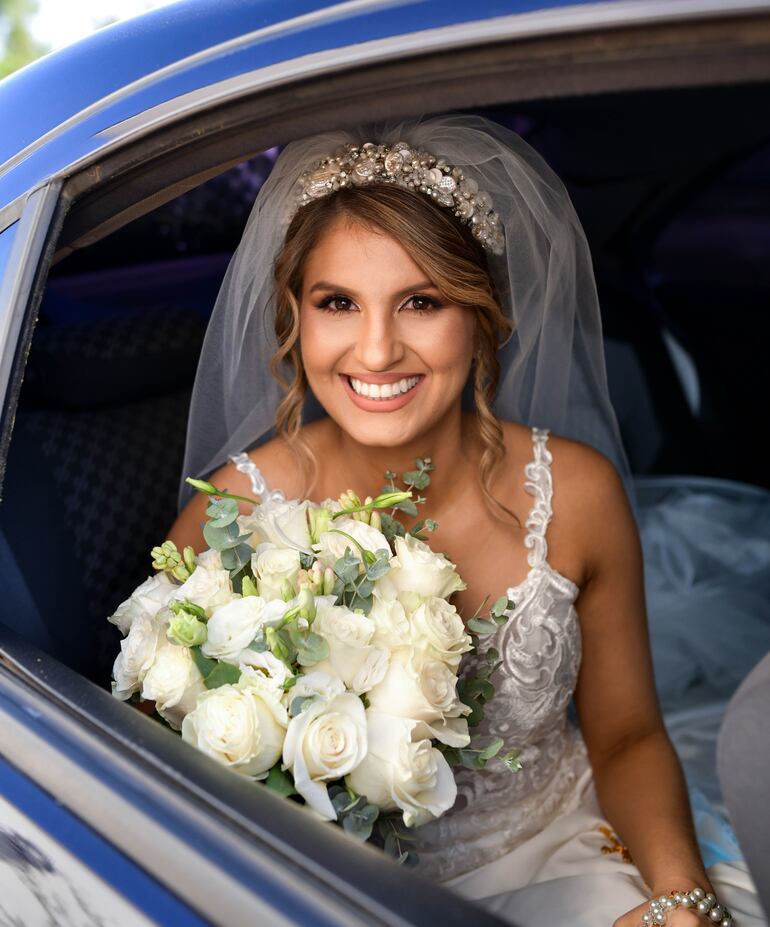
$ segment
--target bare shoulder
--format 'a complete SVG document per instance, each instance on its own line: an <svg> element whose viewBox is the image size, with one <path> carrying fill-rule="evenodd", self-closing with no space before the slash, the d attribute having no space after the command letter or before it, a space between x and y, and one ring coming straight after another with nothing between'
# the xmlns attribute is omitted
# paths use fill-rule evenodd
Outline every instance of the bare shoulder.
<svg viewBox="0 0 770 927"><path fill-rule="evenodd" d="M629 563L639 558L640 540L638 530L620 473L609 458L589 444L553 434L548 441L553 458L552 471L554 484L559 486L570 530L575 541L584 552L586 577L591 578L600 570L615 562Z"/></svg>
<svg viewBox="0 0 770 927"><path fill-rule="evenodd" d="M249 457L259 470L269 490L281 490L287 499L300 498L303 491L303 476L295 454L280 435L247 452ZM179 515L167 534L167 538L174 541L180 550L190 544L197 552L206 548L202 533L208 497L197 492ZM238 470L233 461L229 461L207 477L208 481L222 491L250 498L254 495L249 475ZM316 454L324 447L327 431L325 420L319 420L302 427L302 435ZM239 509L246 515L252 508L248 502L239 502Z"/></svg>
<svg viewBox="0 0 770 927"><path fill-rule="evenodd" d="M283 437L277 436L249 451L248 456L259 470L269 490L281 490L287 499L301 498L303 494L303 474L295 452L291 448ZM304 425L300 430L300 434L318 457L322 456L327 436L327 419L322 419ZM234 463L230 462L214 474L230 487L239 486L240 489L229 489L233 492L248 496L252 494L251 485L248 475L238 471ZM222 489L224 484L217 483L212 477L210 481Z"/></svg>
<svg viewBox="0 0 770 927"><path fill-rule="evenodd" d="M552 521L548 529L549 560L566 564L566 574L578 578L580 587L594 573L604 545L614 543L622 535L627 538L634 531L635 525L622 480L615 466L609 458L589 444L549 431L546 447L551 456L552 500ZM532 458L532 429L519 423L502 421L507 452L512 461Z"/></svg>

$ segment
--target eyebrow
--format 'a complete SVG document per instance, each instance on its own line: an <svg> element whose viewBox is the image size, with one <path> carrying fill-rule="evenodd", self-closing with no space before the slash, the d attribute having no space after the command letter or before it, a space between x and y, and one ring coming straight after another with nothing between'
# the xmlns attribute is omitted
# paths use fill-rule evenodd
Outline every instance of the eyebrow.
<svg viewBox="0 0 770 927"><path fill-rule="evenodd" d="M312 293L318 290L326 290L351 293L351 295L356 296L356 292L348 287L324 281L318 281L312 286L308 292ZM410 285L392 295L397 298L416 290L429 289L439 289L430 281L424 280Z"/></svg>

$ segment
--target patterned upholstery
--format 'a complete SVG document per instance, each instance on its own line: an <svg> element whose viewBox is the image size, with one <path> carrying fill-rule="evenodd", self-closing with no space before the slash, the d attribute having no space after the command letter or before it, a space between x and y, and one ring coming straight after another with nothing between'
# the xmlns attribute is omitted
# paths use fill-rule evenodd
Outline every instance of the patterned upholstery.
<svg viewBox="0 0 770 927"><path fill-rule="evenodd" d="M148 551L163 540L176 515L176 494L181 470L191 385L206 324L200 317L169 308L165 313L157 308L116 318L41 327L35 332L8 462L0 524L45 624L58 646L54 655L107 688L111 667L118 650L120 633L105 619L152 570ZM45 538L56 539L53 545L44 545Z"/></svg>

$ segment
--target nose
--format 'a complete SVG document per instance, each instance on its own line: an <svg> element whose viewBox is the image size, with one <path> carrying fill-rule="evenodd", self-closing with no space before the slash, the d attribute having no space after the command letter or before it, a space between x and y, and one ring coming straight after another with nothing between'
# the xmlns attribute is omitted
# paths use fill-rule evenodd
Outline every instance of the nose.
<svg viewBox="0 0 770 927"><path fill-rule="evenodd" d="M405 347L399 326L388 311L362 311L359 323L355 351L355 358L361 369L373 372L384 371L398 364L405 356Z"/></svg>

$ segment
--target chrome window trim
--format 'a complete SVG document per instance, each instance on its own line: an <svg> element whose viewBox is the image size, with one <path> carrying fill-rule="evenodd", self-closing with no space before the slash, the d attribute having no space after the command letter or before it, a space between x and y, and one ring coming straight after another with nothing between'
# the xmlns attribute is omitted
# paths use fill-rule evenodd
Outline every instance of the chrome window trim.
<svg viewBox="0 0 770 927"><path fill-rule="evenodd" d="M27 192L0 208L0 235L12 225L19 220L23 212L25 204L29 195Z"/></svg>
<svg viewBox="0 0 770 927"><path fill-rule="evenodd" d="M484 42L524 39L601 29L657 24L692 19L708 19L770 11L769 0L734 0L729 4L715 0L612 0L507 15L407 33L310 54L255 70L183 94L97 132L95 137L108 138L108 143L71 163L62 174L81 168L119 144L148 132L161 121L170 121L209 106L223 96L234 97L265 86L279 86L294 80L307 79L360 63L377 63L410 54L453 50ZM400 4L400 0L382 3L365 0L351 0L255 30L198 52L146 75L81 110L0 165L0 176L52 139L114 103L158 81L254 42L334 20L344 14Z"/></svg>
<svg viewBox="0 0 770 927"><path fill-rule="evenodd" d="M19 222L9 257L0 280L0 409L5 409L8 387L13 368L19 335L43 245L46 239L62 183L57 181L38 188L28 195ZM3 464L0 460L0 472Z"/></svg>
<svg viewBox="0 0 770 927"><path fill-rule="evenodd" d="M119 849L141 864L170 891L178 893L180 885L185 889L183 901L220 927L249 927L265 922L280 927L296 927L296 919L286 918L267 900L263 901L217 864L196 850L195 841L183 839L198 831L208 848L229 837L222 827L214 833L209 815L143 769L135 770L136 782L129 782L124 758L114 755L86 730L66 721L57 707L30 688L22 693L5 669L0 669L0 717L4 729L4 757ZM260 860L277 887L292 875L266 854ZM131 788L142 788L151 801L157 803L157 815L141 813L131 795ZM244 856L243 836L233 833L222 851L229 852L231 863ZM70 758L76 747L93 752L91 768ZM361 927L363 920L336 910L341 923L349 927ZM188 834L177 834L165 819L183 819ZM58 744L49 732L60 728ZM191 880L191 871L200 874Z"/></svg>

